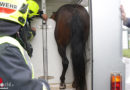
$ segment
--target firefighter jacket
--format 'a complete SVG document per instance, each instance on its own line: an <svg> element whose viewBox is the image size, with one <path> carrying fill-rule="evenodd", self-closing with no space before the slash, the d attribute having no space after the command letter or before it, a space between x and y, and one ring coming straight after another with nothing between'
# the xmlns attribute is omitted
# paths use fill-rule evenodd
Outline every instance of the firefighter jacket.
<svg viewBox="0 0 130 90"><path fill-rule="evenodd" d="M34 79L34 76L33 67L30 61L30 59L27 53L16 39L13 38L8 36L2 36L4 37L0 37L0 90L6 89L9 90L50 90L49 87L49 85L43 80Z"/></svg>
<svg viewBox="0 0 130 90"><path fill-rule="evenodd" d="M125 22L123 24L129 28L130 28L130 18L127 18Z"/></svg>

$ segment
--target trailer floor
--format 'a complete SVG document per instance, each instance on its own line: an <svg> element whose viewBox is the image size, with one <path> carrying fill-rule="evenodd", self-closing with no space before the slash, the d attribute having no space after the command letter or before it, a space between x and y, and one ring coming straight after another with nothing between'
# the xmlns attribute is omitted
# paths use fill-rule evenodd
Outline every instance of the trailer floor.
<svg viewBox="0 0 130 90"><path fill-rule="evenodd" d="M66 89L59 89L59 84L50 84L51 90L75 90L74 87L73 89L71 84L66 84Z"/></svg>

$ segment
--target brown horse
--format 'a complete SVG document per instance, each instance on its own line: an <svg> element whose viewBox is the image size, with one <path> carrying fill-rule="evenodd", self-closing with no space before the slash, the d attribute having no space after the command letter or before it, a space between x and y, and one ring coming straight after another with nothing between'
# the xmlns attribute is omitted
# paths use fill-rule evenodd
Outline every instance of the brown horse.
<svg viewBox="0 0 130 90"><path fill-rule="evenodd" d="M89 20L89 15L85 8L83 6L76 4L66 4L59 8L57 12L50 17L56 21L55 34L55 38L58 48L59 53L62 59L62 61L63 69L62 74L60 78L61 82L60 85L60 89L62 89L66 88L65 81L65 77L66 71L68 67L69 62L66 55L66 49L69 44L70 44L71 48L71 55L73 67L74 79L74 81L72 85L77 90L87 90L86 83L86 78L85 69L86 65L85 63L86 57L86 53L85 49L86 45L86 41L88 40L90 23Z"/></svg>

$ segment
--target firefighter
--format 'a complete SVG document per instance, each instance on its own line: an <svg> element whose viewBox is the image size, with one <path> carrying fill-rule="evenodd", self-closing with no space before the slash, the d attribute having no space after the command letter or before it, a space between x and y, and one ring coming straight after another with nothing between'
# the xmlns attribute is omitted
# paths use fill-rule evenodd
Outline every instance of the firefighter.
<svg viewBox="0 0 130 90"><path fill-rule="evenodd" d="M29 56L32 57L33 50L32 46L30 42L36 34L36 28L31 26L31 21L34 19L32 18L39 17L46 21L47 19L47 15L42 12L44 11L40 11L39 5L37 4L38 3L33 0L27 0L29 12L28 11L27 21L25 25L22 29L23 29L23 32L20 34L24 34L25 37L23 37L24 43L25 41L24 46L26 48L23 48L27 50L25 51L27 51Z"/></svg>
<svg viewBox="0 0 130 90"><path fill-rule="evenodd" d="M24 26L27 20L28 9L28 5L26 1L27 0L0 0L0 75L1 81L0 90L6 89L11 90L50 90L49 87L48 83L47 83L43 80L34 79L34 76L33 67L30 61L30 58L24 48L22 37L24 37L25 36L21 34Z"/></svg>
<svg viewBox="0 0 130 90"><path fill-rule="evenodd" d="M32 33L33 35L27 38L31 40L33 37L34 35L35 37L36 32L36 28L35 27L31 27L31 22L33 18L38 17L39 17L46 21L48 17L47 15L42 12L44 11L40 11L39 5L38 5L36 1L32 0L27 0L29 10L27 20L29 24L29 25L31 28L33 32ZM28 27L28 24L27 25Z"/></svg>
<svg viewBox="0 0 130 90"><path fill-rule="evenodd" d="M126 27L130 28L130 18L126 17L126 15L123 5L120 5L121 15L121 17L123 21L123 25L128 26Z"/></svg>
<svg viewBox="0 0 130 90"><path fill-rule="evenodd" d="M35 27L31 27L31 22L33 18L38 17L39 17L46 21L48 17L47 15L42 12L44 11L40 11L40 8L36 1L32 0L27 0L29 10L27 18L28 23L29 23L29 25L31 28L33 32L31 33L34 35L29 37L27 38L31 40L33 37L34 36L35 36L36 32L36 28ZM28 24L26 25L28 26Z"/></svg>
<svg viewBox="0 0 130 90"><path fill-rule="evenodd" d="M48 16L47 15L42 12L44 11L40 11L39 5L38 5L36 1L32 0L27 0L27 2L29 6L28 5L29 11L28 18L32 18L36 16L40 17L45 20L47 20Z"/></svg>

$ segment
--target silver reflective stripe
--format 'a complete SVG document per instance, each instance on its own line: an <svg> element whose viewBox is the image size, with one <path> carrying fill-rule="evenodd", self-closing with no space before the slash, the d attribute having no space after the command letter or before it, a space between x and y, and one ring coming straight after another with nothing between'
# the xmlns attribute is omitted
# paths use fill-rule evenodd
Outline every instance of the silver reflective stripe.
<svg viewBox="0 0 130 90"><path fill-rule="evenodd" d="M34 71L32 63L30 62L30 58L27 54L27 53L17 40L11 37L7 36L2 36L4 37L0 37L0 44L7 43L11 44L17 47L18 47L21 52L26 64L29 66L32 71L32 78L34 78Z"/></svg>

